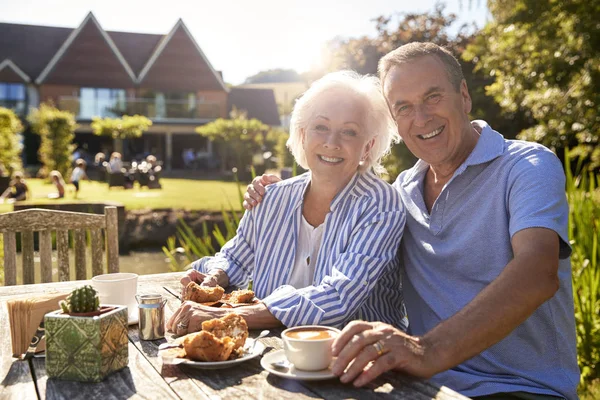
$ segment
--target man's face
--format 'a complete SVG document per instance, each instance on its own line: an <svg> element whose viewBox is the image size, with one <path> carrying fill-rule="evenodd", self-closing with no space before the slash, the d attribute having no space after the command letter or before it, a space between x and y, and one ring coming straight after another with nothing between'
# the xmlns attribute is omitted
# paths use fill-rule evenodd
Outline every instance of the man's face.
<svg viewBox="0 0 600 400"><path fill-rule="evenodd" d="M472 135L468 115L471 109L471 100L464 79L458 92L449 81L448 75L441 60L434 56L425 56L402 65L392 67L383 83L384 94L398 127L398 132L412 153L434 167L457 168L466 158L474 146L470 136Z"/></svg>

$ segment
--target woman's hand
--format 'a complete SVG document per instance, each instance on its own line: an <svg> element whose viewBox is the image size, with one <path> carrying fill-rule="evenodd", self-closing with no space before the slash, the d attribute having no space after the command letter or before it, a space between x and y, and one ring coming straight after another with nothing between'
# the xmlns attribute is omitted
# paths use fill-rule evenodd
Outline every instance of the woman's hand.
<svg viewBox="0 0 600 400"><path fill-rule="evenodd" d="M275 175L270 175L264 174L254 178L251 184L247 185L247 190L244 195L244 199L243 206L246 210L250 210L260 203L264 197L265 191L265 187L270 184L275 183L281 181L279 177Z"/></svg>
<svg viewBox="0 0 600 400"><path fill-rule="evenodd" d="M219 284L219 280L217 274L204 274L194 269L189 269L186 273L181 279L180 282L184 289L191 282L195 282L202 286L214 287Z"/></svg>
<svg viewBox="0 0 600 400"><path fill-rule="evenodd" d="M171 317L167 323L167 330L174 333L179 337L188 333L200 331L202 328L202 322L210 319L223 317L226 314L232 310L206 306L190 301L185 301L175 313Z"/></svg>
<svg viewBox="0 0 600 400"><path fill-rule="evenodd" d="M332 367L333 373L340 376L340 380L344 383L352 382L357 387L363 386L389 370L396 369L417 377L430 378L436 371L428 366L427 347L421 338L408 335L390 325L379 322L354 321L347 325L336 339L332 346L333 354L337 358Z"/></svg>

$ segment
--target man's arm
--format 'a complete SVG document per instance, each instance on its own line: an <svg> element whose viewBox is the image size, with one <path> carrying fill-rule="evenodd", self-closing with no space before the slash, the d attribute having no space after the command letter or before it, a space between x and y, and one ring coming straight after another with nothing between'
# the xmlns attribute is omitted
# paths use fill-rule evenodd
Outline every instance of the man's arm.
<svg viewBox="0 0 600 400"><path fill-rule="evenodd" d="M411 337L390 327L378 326L374 329L348 327L348 335L342 335L334 345L334 355L339 355L333 371L342 377L342 382L348 382L357 378L354 385L361 386L388 370L395 368L416 376L428 377L453 367L474 356L501 340L531 315L540 305L553 296L558 289L559 238L556 232L543 228L529 228L517 232L511 240L514 257L499 276L459 312L434 328L422 337ZM377 340L382 340L388 353L378 358L372 367L362 372L367 363L377 356L371 349ZM355 356L358 360L343 374L346 367ZM359 332L358 339L353 338Z"/></svg>

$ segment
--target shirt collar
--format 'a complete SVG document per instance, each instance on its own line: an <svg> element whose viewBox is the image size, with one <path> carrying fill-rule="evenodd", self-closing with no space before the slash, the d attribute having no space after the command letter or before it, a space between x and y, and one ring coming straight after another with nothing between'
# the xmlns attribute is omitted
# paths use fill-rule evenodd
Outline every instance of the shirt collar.
<svg viewBox="0 0 600 400"><path fill-rule="evenodd" d="M470 124L481 134L474 149L464 162L459 167L452 176L457 176L464 172L468 167L488 162L496 158L504 153L505 149L504 137L499 133L495 131L483 120L474 120ZM424 161L419 159L402 183L404 187L415 181L420 181L423 175L427 172L429 165Z"/></svg>
<svg viewBox="0 0 600 400"><path fill-rule="evenodd" d="M363 195L367 192L367 188L361 183L366 179L368 179L376 174L370 170L363 172L356 172L349 182L334 198L330 206L330 211L334 211L339 204L343 202L343 200L349 196L355 197L359 197ZM303 204L303 200L311 180L311 172L309 171L306 175L306 177L303 181L295 208Z"/></svg>

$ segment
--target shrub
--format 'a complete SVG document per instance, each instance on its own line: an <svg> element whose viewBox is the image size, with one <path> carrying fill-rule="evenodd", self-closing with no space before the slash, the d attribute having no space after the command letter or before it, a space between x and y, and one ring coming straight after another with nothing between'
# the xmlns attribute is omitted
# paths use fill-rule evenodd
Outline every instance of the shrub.
<svg viewBox="0 0 600 400"><path fill-rule="evenodd" d="M581 157L580 162L575 169L578 173L575 177L570 168L566 166L567 186L567 195L570 209L569 222L569 236L572 249L571 259L573 272L573 293L574 297L577 338L578 361L581 372L581 380L582 386L600 376L600 257L598 245L600 244L600 192L598 188L599 176L581 169ZM565 150L565 165L570 167L571 163L569 152Z"/></svg>
<svg viewBox="0 0 600 400"><path fill-rule="evenodd" d="M46 104L42 104L39 109L35 109L29 114L28 119L31 125L32 131L41 137L41 141L38 153L46 176L51 170L58 170L64 177L68 177L71 169L71 157L75 147L72 143L75 136L75 130L77 126L74 115L67 111L62 111L57 109L51 105Z"/></svg>
<svg viewBox="0 0 600 400"><path fill-rule="evenodd" d="M24 130L20 120L12 110L0 107L0 166L5 168L7 173L11 176L13 172L22 170L22 164L20 156L21 155L22 147L20 143L20 133ZM2 172L0 169L0 175Z"/></svg>

